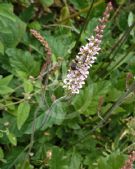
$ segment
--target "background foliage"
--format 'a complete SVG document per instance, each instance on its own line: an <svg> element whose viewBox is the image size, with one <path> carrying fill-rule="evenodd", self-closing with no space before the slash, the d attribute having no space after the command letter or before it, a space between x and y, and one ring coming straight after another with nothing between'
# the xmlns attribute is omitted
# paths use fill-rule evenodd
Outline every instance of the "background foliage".
<svg viewBox="0 0 135 169"><path fill-rule="evenodd" d="M88 0L41 0L37 1L23 0L1 0L0 5L0 103L0 168L5 169L45 169L120 169L123 165L128 153L135 149L135 103L134 86L130 87L134 83L135 65L135 11L135 2L131 0L117 0L109 22L105 31L102 46L102 51L98 57L97 61L90 70L90 74L85 86L80 92L80 94L73 97L66 101L61 99L64 95L64 91L62 87L62 82L67 72L69 64L76 54L81 44L85 44L88 37L93 34L93 30L98 23L98 18L101 17L106 5L104 0L95 0L85 29L78 40L79 33L82 27L86 22L86 16L92 1ZM48 43L52 51L51 62L55 69L47 74L42 82L38 77L42 66L46 59L46 54L42 45L30 33L29 29L34 29L41 33ZM74 47L77 41L77 48Z"/></svg>

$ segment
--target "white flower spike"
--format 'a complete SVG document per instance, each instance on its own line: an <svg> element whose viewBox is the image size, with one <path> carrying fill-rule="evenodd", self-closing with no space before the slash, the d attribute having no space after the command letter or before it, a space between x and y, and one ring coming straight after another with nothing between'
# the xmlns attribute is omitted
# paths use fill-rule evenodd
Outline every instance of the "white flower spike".
<svg viewBox="0 0 135 169"><path fill-rule="evenodd" d="M70 70L69 68L68 73L66 79L65 78L63 87L64 88L69 92L72 94L78 94L79 92L79 91L85 83L85 80L88 76L90 67L92 67L92 65L95 61L96 59L96 55L99 54L100 49L101 40L103 36L103 32L105 27L106 22L107 22L110 15L110 11L112 10L112 5L110 1L107 6L105 11L103 14L103 16L99 21L100 24L95 28L95 36L91 36L88 40L89 41L86 45L81 47L79 52L72 64Z"/></svg>

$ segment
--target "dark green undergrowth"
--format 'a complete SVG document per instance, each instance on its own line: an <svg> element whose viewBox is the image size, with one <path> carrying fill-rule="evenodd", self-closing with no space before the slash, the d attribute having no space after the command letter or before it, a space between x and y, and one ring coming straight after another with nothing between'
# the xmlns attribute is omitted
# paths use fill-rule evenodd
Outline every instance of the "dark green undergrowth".
<svg viewBox="0 0 135 169"><path fill-rule="evenodd" d="M80 46L87 43L87 39L93 34L93 30L96 26L106 6L105 0L97 0L93 1L87 0L41 0L37 1L23 0L1 0L0 3L0 168L3 169L121 169L127 157L128 153L135 149L135 50L135 2L128 0L116 0L110 19L105 30L100 53L97 57L96 62L90 70L90 73L86 83L78 95L73 96L68 99L63 99L65 92L63 88L63 81L66 76L71 61L76 55ZM35 29L46 39L52 52L51 57L51 61L42 81L39 77L41 70L43 64L47 62L47 53L42 45L30 32L30 29ZM92 9L88 17L89 8ZM48 70L53 67L52 71Z"/></svg>

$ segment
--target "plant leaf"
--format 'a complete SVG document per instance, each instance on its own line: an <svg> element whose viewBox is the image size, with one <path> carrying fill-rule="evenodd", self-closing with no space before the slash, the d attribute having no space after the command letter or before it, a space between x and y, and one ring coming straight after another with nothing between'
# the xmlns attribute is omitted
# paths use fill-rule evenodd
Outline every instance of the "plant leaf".
<svg viewBox="0 0 135 169"><path fill-rule="evenodd" d="M30 106L28 102L23 102L19 104L17 114L17 126L19 130L20 130L24 123L27 119L29 115L30 110Z"/></svg>
<svg viewBox="0 0 135 169"><path fill-rule="evenodd" d="M26 24L19 19L13 12L13 11L12 7L13 8L11 4L7 4L1 3L0 6L0 39L2 43L3 43L5 47L15 47L20 41L25 31L26 25Z"/></svg>
<svg viewBox="0 0 135 169"><path fill-rule="evenodd" d="M25 52L22 50L10 48L11 49L6 50L7 55L9 56L9 60L12 68L15 73L19 71L24 72L26 73L28 77L31 75L36 76L34 75L38 75L40 68L40 63L34 60L33 56L28 52Z"/></svg>
<svg viewBox="0 0 135 169"><path fill-rule="evenodd" d="M7 130L6 134L8 138L12 145L13 144L15 147L17 144L17 140L14 134L12 133L8 130Z"/></svg>
<svg viewBox="0 0 135 169"><path fill-rule="evenodd" d="M63 149L57 147L53 147L52 152L52 157L50 161L49 162L50 169L68 169L66 168L67 166L67 160L65 156L64 158L64 153Z"/></svg>

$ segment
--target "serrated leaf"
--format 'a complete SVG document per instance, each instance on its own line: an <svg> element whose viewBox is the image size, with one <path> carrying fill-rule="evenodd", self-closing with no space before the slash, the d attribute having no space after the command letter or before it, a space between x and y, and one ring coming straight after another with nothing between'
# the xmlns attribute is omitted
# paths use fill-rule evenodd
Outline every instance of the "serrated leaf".
<svg viewBox="0 0 135 169"><path fill-rule="evenodd" d="M52 52L53 52L55 56L64 57L68 54L68 50L70 53L69 49L70 51L72 46L73 48L73 40L71 36L69 35L71 34L64 34L57 36L53 36L46 34L45 36L49 45L52 50Z"/></svg>
<svg viewBox="0 0 135 169"><path fill-rule="evenodd" d="M24 123L27 119L29 115L30 110L30 106L28 102L23 102L19 104L17 114L17 126L19 130L20 130Z"/></svg>
<svg viewBox="0 0 135 169"><path fill-rule="evenodd" d="M38 75L40 68L40 63L34 60L33 56L28 52L24 52L24 51L19 49L15 49L11 48L11 49L6 50L6 52L9 57L10 64L12 68L15 73L19 71L20 72L25 72L29 78L30 75L36 76L34 75Z"/></svg>

